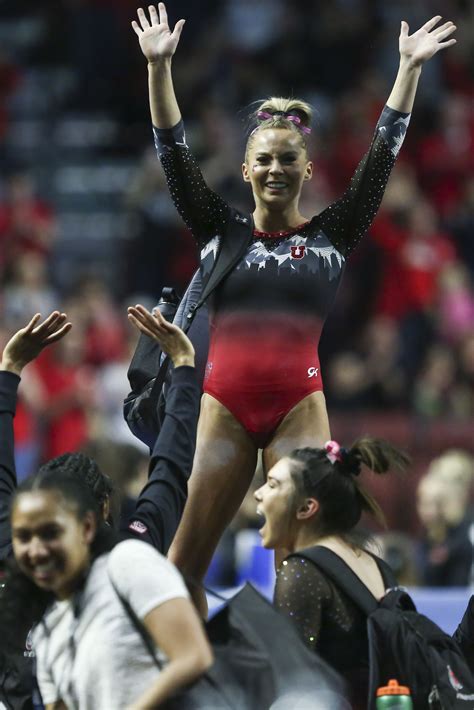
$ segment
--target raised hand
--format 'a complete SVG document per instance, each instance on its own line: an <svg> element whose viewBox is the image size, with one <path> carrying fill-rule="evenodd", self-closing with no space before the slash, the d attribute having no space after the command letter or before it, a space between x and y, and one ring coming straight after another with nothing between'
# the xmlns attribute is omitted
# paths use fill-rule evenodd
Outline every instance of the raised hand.
<svg viewBox="0 0 474 710"><path fill-rule="evenodd" d="M194 366L194 357L195 353L192 343L183 331L177 326L167 321L157 309L153 315L142 305L138 304L134 307L128 307L128 317L131 323L146 335L156 340L160 345L163 351L169 355L175 367L182 365Z"/></svg>
<svg viewBox="0 0 474 710"><path fill-rule="evenodd" d="M54 310L44 321L38 325L41 316L38 312L26 326L15 333L6 345L3 351L0 368L20 375L24 366L36 358L44 348L56 342L62 338L70 331L72 324L67 322L67 315Z"/></svg>
<svg viewBox="0 0 474 710"><path fill-rule="evenodd" d="M441 19L441 16L435 16L427 22L419 29L410 36L408 22L402 21L399 42L400 55L402 59L407 59L412 66L420 66L439 51L456 43L456 39L446 39L456 30L456 26L450 21L436 27Z"/></svg>
<svg viewBox="0 0 474 710"><path fill-rule="evenodd" d="M184 19L178 20L172 32L168 24L168 18L166 8L164 3L158 3L158 12L154 5L148 5L149 20L143 8L138 8L137 13L139 22L132 21L132 26L139 39L141 49L148 62L152 63L164 58L169 58L173 56L176 50L185 21Z"/></svg>

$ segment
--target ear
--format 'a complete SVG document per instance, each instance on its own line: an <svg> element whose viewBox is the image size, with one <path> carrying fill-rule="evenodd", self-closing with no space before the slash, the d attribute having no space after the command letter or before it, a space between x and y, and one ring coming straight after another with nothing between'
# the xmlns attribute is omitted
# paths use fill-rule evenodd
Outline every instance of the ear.
<svg viewBox="0 0 474 710"><path fill-rule="evenodd" d="M248 167L246 163L243 163L242 166L242 172L243 180L246 182L250 182L250 177Z"/></svg>
<svg viewBox="0 0 474 710"><path fill-rule="evenodd" d="M307 498L304 502L298 509L296 514L297 520L304 520L312 518L319 510L319 503L316 499L312 498Z"/></svg>
<svg viewBox="0 0 474 710"><path fill-rule="evenodd" d="M312 161L309 161L306 166L304 178L305 181L311 179L313 172L313 165Z"/></svg>
<svg viewBox="0 0 474 710"><path fill-rule="evenodd" d="M97 522L96 517L92 511L87 511L87 512L83 520L83 526L84 542L88 545L90 545L94 539L97 531Z"/></svg>

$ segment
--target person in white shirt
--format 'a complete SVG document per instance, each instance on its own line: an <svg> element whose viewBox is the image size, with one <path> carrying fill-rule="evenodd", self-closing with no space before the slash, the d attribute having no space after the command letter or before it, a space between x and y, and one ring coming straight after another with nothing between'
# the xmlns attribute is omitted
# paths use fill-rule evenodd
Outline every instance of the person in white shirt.
<svg viewBox="0 0 474 710"><path fill-rule="evenodd" d="M179 572L151 545L136 538L117 543L112 528L106 525L93 493L77 477L48 468L20 485L13 499L11 519L14 560L10 566L6 588L9 594L23 600L29 616L37 622L33 635L33 645L37 658L37 676L42 697L47 710L60 710L67 708L113 710L124 708L135 710L156 707L200 676L212 664L212 652L199 619ZM150 652L125 606L127 603L151 639L156 658ZM190 345L189 360L180 364L193 367L193 351ZM5 595L1 603L9 604Z"/></svg>

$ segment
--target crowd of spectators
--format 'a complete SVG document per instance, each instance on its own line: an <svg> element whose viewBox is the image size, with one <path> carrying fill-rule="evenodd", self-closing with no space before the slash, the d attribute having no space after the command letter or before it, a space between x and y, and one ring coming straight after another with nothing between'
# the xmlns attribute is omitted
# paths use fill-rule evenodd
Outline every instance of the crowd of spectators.
<svg viewBox="0 0 474 710"><path fill-rule="evenodd" d="M38 1L18 0L13 11L0 1L0 22L29 19L42 25L35 45L0 55L0 277L0 345L37 310L45 314L56 307L67 312L74 325L72 334L25 372L16 424L19 474L23 478L44 459L72 449L110 442L124 451L135 444L121 418L121 404L127 390L126 371L134 341L125 319L125 306L140 298L152 306L164 285L173 285L182 291L197 262L192 240L176 215L152 148L146 96L146 69L129 26L138 5L135 0ZM398 411L423 421L446 420L463 423L474 420L474 250L471 243L474 224L474 116L472 109L474 82L468 71L474 50L474 6L463 0L444 0L442 13L457 24L458 44L432 61L423 77L409 131L378 216L367 238L351 259L334 310L322 338L321 361L330 412ZM432 2L345 0L323 1L233 0L192 3L179 0L169 8L171 19L187 18L174 73L189 140L211 185L235 206L251 210L250 197L239 174L245 135L245 107L268 94L298 95L316 106L316 118L311 149L316 172L304 195L303 213L314 214L340 195L369 141L396 69L399 21L404 18L414 27L438 11ZM121 278L113 282L96 277L92 264L65 288L56 281L51 253L62 238L54 199L44 200L42 185L34 185L33 166L13 165L8 147L9 101L32 65L67 65L78 80L64 102L64 109L110 111L120 126L117 143L106 150L136 159L135 174L122 198L128 239L117 247Z"/></svg>

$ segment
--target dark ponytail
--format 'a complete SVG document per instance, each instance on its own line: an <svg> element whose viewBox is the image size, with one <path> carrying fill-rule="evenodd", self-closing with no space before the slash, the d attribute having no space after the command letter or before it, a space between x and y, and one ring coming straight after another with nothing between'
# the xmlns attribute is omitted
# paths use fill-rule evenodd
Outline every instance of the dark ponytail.
<svg viewBox="0 0 474 710"><path fill-rule="evenodd" d="M99 502L92 490L75 474L54 466L41 468L37 475L29 478L20 485L12 502L12 511L20 494L36 491L53 492L65 507L75 512L79 520L83 519L88 512L93 512L97 522L96 534L90 545L90 558L92 562L100 555L112 549L116 541L116 536L112 528L104 522ZM20 634L29 629L41 619L46 609L56 599L52 593L38 588L20 569L15 559L7 560L5 567L4 585L0 592L0 644L14 642L21 626Z"/></svg>
<svg viewBox="0 0 474 710"><path fill-rule="evenodd" d="M314 496L320 504L320 508L315 518L315 524L320 536L349 534L359 521L363 511L367 512L384 525L385 521L382 511L374 498L360 483L358 478L363 466L378 474L383 474L392 469L404 470L409 462L409 457L386 441L368 437L364 437L355 441L351 448L347 450L342 448L335 442L328 442L325 448L305 448L294 450L289 457L294 464L291 473L298 497L302 498Z"/></svg>

